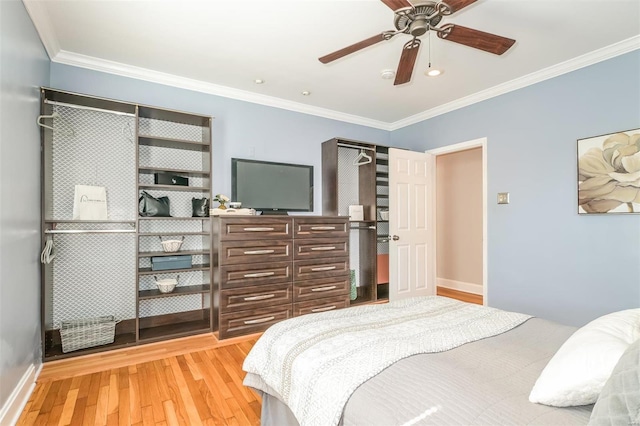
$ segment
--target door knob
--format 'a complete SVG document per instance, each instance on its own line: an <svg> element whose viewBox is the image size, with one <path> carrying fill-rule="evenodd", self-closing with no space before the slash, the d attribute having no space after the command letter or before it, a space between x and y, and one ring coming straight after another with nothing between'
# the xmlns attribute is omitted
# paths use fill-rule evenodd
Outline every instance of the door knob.
<svg viewBox="0 0 640 426"><path fill-rule="evenodd" d="M393 235L392 238L393 241L396 241L400 239L400 237L396 235Z"/></svg>

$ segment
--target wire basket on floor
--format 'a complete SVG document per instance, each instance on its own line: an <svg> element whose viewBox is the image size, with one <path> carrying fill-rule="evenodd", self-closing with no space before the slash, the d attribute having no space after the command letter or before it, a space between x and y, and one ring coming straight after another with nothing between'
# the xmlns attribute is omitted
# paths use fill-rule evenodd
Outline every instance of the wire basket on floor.
<svg viewBox="0 0 640 426"><path fill-rule="evenodd" d="M103 316L91 318L68 321L63 321L60 330L63 354L73 351L101 345L110 344L114 342L116 320L115 322L114 316Z"/></svg>

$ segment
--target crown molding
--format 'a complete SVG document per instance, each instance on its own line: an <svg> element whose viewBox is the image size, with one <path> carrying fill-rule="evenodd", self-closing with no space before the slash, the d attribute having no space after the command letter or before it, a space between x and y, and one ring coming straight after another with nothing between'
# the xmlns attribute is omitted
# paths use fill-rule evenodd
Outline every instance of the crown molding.
<svg viewBox="0 0 640 426"><path fill-rule="evenodd" d="M389 131L389 123L327 109L304 104L270 96L258 94L202 81L129 65L71 52L61 50L52 58L53 62L59 63L151 82L243 101L331 119Z"/></svg>
<svg viewBox="0 0 640 426"><path fill-rule="evenodd" d="M23 3L32 21L50 59L53 59L60 51L60 46L51 22L49 15L43 1L23 0Z"/></svg>
<svg viewBox="0 0 640 426"><path fill-rule="evenodd" d="M389 130L393 131L476 103L550 79L635 50L640 49L640 36L635 36L630 38L549 67L462 98L453 101L395 122L389 124Z"/></svg>

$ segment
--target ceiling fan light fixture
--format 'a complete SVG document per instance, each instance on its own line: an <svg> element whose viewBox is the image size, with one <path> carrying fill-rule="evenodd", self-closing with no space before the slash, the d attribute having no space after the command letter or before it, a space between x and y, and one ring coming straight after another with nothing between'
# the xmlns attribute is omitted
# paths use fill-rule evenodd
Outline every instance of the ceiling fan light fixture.
<svg viewBox="0 0 640 426"><path fill-rule="evenodd" d="M262 84L266 82L262 79L255 79L254 82L256 84Z"/></svg>
<svg viewBox="0 0 640 426"><path fill-rule="evenodd" d="M444 71L434 68L430 68L424 73L429 77L436 77L442 74L443 72Z"/></svg>
<svg viewBox="0 0 640 426"><path fill-rule="evenodd" d="M384 79L392 79L394 78L396 73L395 70L390 69L386 69L381 71L381 78Z"/></svg>
<svg viewBox="0 0 640 426"><path fill-rule="evenodd" d="M309 91L305 91L307 90L303 91L300 93L304 96L310 96L311 92Z"/></svg>

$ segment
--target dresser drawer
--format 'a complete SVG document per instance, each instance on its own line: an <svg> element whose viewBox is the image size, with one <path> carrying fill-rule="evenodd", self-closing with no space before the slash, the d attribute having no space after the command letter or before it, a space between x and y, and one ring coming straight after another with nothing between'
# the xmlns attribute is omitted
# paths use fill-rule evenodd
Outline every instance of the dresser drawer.
<svg viewBox="0 0 640 426"><path fill-rule="evenodd" d="M218 227L217 231L221 241L232 240L253 240L276 239L283 239L292 238L292 218L265 218L261 217L258 221L256 217L246 218L218 218Z"/></svg>
<svg viewBox="0 0 640 426"><path fill-rule="evenodd" d="M348 224L348 220L341 218L328 218L330 217L314 218L311 217L307 218L294 218L294 238L312 238L335 237L348 237L349 233Z"/></svg>
<svg viewBox="0 0 640 426"><path fill-rule="evenodd" d="M296 281L334 277L341 276L349 276L349 261L347 257L341 258L314 259L310 260L296 260L293 262L294 268L294 280Z"/></svg>
<svg viewBox="0 0 640 426"><path fill-rule="evenodd" d="M343 277L338 277L325 279L311 280L299 282L294 282L293 287L293 302L299 302L306 301L314 299L348 295L350 287L350 276L345 276Z"/></svg>
<svg viewBox="0 0 640 426"><path fill-rule="evenodd" d="M292 302L292 287L290 283L283 284L263 285L243 288L220 290L220 308L223 313L234 311L258 308L267 307L280 304L288 304Z"/></svg>
<svg viewBox="0 0 640 426"><path fill-rule="evenodd" d="M220 315L219 334L219 338L222 339L261 332L265 330L273 324L292 317L292 304L285 304L266 308L256 309Z"/></svg>
<svg viewBox="0 0 640 426"><path fill-rule="evenodd" d="M348 296L338 296L336 297L319 299L310 301L294 303L293 314L294 316L298 316L313 313L325 312L349 307L349 300Z"/></svg>
<svg viewBox="0 0 640 426"><path fill-rule="evenodd" d="M220 266L220 281L222 289L244 287L265 284L285 283L292 281L292 262L274 262L270 263L258 263Z"/></svg>
<svg viewBox="0 0 640 426"><path fill-rule="evenodd" d="M220 265L238 264L245 263L254 263L288 261L292 260L292 240L268 240L264 241L225 241L221 243L219 255L220 257Z"/></svg>
<svg viewBox="0 0 640 426"><path fill-rule="evenodd" d="M304 239L294 240L294 259L310 259L347 256L349 255L348 246L348 239L344 238L340 239L316 238Z"/></svg>

